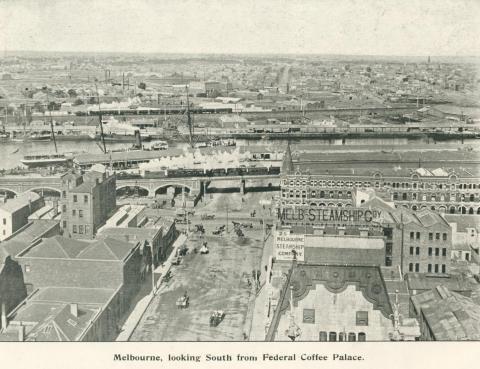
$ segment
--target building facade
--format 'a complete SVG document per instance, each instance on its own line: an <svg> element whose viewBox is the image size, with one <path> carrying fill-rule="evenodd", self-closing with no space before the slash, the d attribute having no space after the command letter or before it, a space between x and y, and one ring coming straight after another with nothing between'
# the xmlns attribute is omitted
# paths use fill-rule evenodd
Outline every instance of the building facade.
<svg viewBox="0 0 480 369"><path fill-rule="evenodd" d="M60 203L62 212L61 221L61 226L65 235L69 237L81 239L93 239L97 231L105 222L116 207L116 179L114 174L109 174L102 165L95 165L89 171L82 175L71 173L65 174L62 178L62 183L63 189Z"/></svg>

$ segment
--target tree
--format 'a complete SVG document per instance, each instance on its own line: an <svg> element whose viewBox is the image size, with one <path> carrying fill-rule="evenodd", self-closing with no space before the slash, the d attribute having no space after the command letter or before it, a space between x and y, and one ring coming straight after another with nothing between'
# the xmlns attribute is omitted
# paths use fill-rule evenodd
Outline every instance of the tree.
<svg viewBox="0 0 480 369"><path fill-rule="evenodd" d="M144 82L140 82L138 85L138 88L145 90L146 88L146 84Z"/></svg>
<svg viewBox="0 0 480 369"><path fill-rule="evenodd" d="M69 89L68 92L69 97L73 98L77 97L77 94L75 90L73 89Z"/></svg>

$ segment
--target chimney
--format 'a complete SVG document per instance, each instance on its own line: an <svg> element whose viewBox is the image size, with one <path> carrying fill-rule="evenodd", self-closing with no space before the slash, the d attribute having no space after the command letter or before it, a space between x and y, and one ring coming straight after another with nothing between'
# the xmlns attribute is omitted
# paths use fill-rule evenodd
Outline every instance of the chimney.
<svg viewBox="0 0 480 369"><path fill-rule="evenodd" d="M18 326L18 340L19 342L23 342L25 339L25 326L23 324L20 324L19 328Z"/></svg>
<svg viewBox="0 0 480 369"><path fill-rule="evenodd" d="M3 331L6 330L7 326L8 326L8 322L6 316L6 309L5 304L6 303L2 302L1 307L1 326Z"/></svg>
<svg viewBox="0 0 480 369"><path fill-rule="evenodd" d="M76 303L70 303L70 314L77 318L78 316L78 304Z"/></svg>

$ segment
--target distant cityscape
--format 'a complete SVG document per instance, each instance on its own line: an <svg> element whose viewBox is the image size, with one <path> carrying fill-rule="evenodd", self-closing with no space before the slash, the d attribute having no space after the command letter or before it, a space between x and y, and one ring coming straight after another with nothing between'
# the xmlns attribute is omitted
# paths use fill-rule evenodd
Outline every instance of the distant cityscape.
<svg viewBox="0 0 480 369"><path fill-rule="evenodd" d="M6 52L0 60L0 341L455 341L480 339L480 88L479 66L477 58L298 55L224 55Z"/></svg>

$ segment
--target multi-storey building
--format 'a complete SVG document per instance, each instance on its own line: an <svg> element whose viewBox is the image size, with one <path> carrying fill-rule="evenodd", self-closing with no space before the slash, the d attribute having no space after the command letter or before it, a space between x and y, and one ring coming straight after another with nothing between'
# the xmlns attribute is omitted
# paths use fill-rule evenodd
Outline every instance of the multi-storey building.
<svg viewBox="0 0 480 369"><path fill-rule="evenodd" d="M82 175L71 173L65 174L62 178L63 191L62 192L61 203L62 211L61 224L64 234L70 237L84 239L86 238L93 239L99 227L105 223L111 212L115 210L116 206L116 182L115 175L108 173L103 165L94 165L91 170Z"/></svg>
<svg viewBox="0 0 480 369"><path fill-rule="evenodd" d="M332 168L324 170L324 173L310 173L305 170L300 172L301 162L293 164L290 149L287 148L282 169L281 190L280 201L282 205L292 205L307 204L311 206L354 206L357 194L363 190L373 189L386 200L393 201L396 206L402 206L415 211L423 209L430 209L441 213L458 214L480 214L480 178L472 174L472 170L462 169L447 169L439 168L431 170L423 168L392 168L385 167L380 170L372 170L372 163L366 168Z"/></svg>

